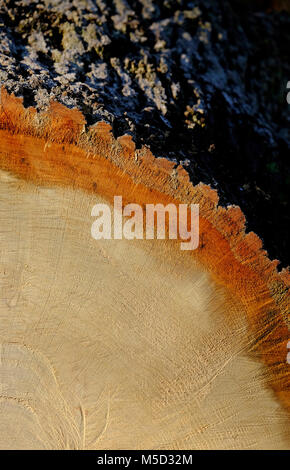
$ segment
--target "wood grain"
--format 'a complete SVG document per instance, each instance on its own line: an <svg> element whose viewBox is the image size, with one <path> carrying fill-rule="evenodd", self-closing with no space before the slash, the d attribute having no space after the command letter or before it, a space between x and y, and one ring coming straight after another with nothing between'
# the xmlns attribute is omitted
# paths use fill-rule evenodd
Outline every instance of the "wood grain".
<svg viewBox="0 0 290 470"><path fill-rule="evenodd" d="M109 126L104 122L88 128L80 112L54 103L47 113L38 114L31 108L25 109L19 99L9 95L2 89L0 114L1 218L1 373L1 408L0 447L5 448L200 448L289 448L290 439L289 420L289 366L286 361L289 336L289 271L276 272L277 263L269 260L258 237L254 233L246 234L244 216L238 207L223 208L219 206L217 193L205 185L192 186L185 170L164 159L156 159L147 148L137 150L129 135L114 139ZM93 240L90 234L92 206L97 202L112 203L113 195L122 195L124 203L200 203L200 247L190 254L180 251L178 241L161 241Z"/></svg>

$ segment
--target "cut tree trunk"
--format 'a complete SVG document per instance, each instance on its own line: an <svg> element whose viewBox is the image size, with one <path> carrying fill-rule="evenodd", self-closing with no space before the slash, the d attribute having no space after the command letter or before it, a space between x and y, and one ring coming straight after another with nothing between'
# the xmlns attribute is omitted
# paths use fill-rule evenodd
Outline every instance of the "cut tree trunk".
<svg viewBox="0 0 290 470"><path fill-rule="evenodd" d="M203 184L193 186L185 170L173 162L153 156L147 146L137 150L131 136L113 137L110 126L102 121L84 129L85 119L79 110L70 110L58 103L53 103L47 112L38 113L32 108L24 108L21 100L2 89L0 116L0 160L1 266L0 333L1 351L0 448L67 449L232 449L289 448L290 375L287 360L287 345L289 338L289 271L276 272L277 263L269 261L258 237L252 233L245 234L245 218L239 207L220 208L216 191ZM124 204L197 203L200 207L200 245L195 251L180 251L180 240L94 240L91 235L92 207L97 203L106 203L112 208L114 195L122 196Z"/></svg>

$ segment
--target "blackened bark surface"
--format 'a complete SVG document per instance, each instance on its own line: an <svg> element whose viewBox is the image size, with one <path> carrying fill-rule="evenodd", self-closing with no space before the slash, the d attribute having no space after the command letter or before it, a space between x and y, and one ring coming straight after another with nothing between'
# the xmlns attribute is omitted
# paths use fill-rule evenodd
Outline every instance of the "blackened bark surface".
<svg viewBox="0 0 290 470"><path fill-rule="evenodd" d="M156 156L163 156L183 163L187 168L194 183L202 181L218 189L222 204L238 204L247 216L249 230L254 230L263 240L271 258L280 258L284 266L290 263L290 256L287 240L290 219L288 197L290 187L289 154L289 106L287 102L287 83L290 79L289 53L290 47L290 15L285 11L273 11L269 9L271 2L258 2L215 0L186 1L116 0L112 2L101 0L67 0L20 1L0 0L0 80L8 90L24 97L24 105L45 109L51 99L56 99L69 107L78 107L83 111L89 124L102 119L111 123L116 136L126 133L132 134L138 146L146 143Z"/></svg>

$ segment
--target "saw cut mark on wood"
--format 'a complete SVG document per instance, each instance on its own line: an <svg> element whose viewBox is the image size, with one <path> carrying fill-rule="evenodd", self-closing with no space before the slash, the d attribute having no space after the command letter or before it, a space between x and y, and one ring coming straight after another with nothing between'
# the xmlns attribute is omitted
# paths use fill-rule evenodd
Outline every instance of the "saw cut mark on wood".
<svg viewBox="0 0 290 470"><path fill-rule="evenodd" d="M81 113L54 102L47 112L38 113L32 108L24 109L21 99L8 94L3 87L0 112L1 276L0 332L1 348L1 404L0 447L5 448L107 448L211 449L216 448L289 448L290 374L286 358L289 338L289 271L276 272L277 262L269 260L258 237L252 233L246 234L244 216L238 207L219 207L217 192L205 185L192 186L185 170L164 159L156 159L146 147L137 150L129 135L114 139L109 125L101 122L87 128ZM112 205L114 195L121 195L125 203L198 203L200 207L200 247L192 252L180 252L178 240L93 240L90 231L92 222L91 209L98 201Z"/></svg>

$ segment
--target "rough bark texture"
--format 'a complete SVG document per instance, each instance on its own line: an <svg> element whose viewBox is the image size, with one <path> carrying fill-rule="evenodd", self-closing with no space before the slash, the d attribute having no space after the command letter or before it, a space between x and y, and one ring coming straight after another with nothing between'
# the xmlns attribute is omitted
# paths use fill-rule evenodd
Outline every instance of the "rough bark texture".
<svg viewBox="0 0 290 470"><path fill-rule="evenodd" d="M156 156L164 156L186 165L194 183L202 181L218 189L222 204L233 203L240 205L247 217L249 227L261 236L271 257L277 257L285 264L289 263L289 252L287 248L287 233L289 222L287 199L290 182L289 167L286 160L289 156L289 114L286 96L290 70L288 58L290 41L290 15L285 11L272 11L271 6L287 9L289 2L193 1L133 1L117 0L113 2L76 0L70 1L45 0L35 1L0 1L0 81L8 90L24 97L25 106L32 105L42 111L53 98L69 107L77 107L82 110L89 125L98 120L105 120L112 124L115 135L131 134L138 146L148 144Z"/></svg>

